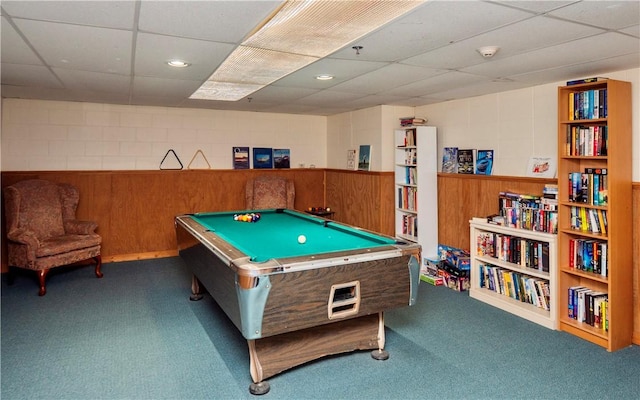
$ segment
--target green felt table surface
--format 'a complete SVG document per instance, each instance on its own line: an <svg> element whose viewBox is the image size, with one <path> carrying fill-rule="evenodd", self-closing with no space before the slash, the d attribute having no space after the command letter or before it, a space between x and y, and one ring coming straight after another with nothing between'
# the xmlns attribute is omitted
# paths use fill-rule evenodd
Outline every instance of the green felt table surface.
<svg viewBox="0 0 640 400"><path fill-rule="evenodd" d="M207 229L215 233L230 244L250 257L252 261L261 262L271 259L304 256L334 252L363 249L387 246L395 243L395 239L385 236L378 235L307 214L290 210L259 210L247 212L260 213L261 217L257 222L235 221L233 217L246 212L226 212L204 213L195 214L193 218ZM299 243L298 238L301 234L307 238L304 244Z"/></svg>

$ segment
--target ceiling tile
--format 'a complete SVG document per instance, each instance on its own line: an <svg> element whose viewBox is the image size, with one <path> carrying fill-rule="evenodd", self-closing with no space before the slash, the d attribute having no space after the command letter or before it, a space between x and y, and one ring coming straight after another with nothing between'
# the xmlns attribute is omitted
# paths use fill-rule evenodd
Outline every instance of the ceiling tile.
<svg viewBox="0 0 640 400"><path fill-rule="evenodd" d="M2 84L25 86L33 86L47 88L64 88L54 74L52 74L50 70L44 66L32 65L23 65L2 63L1 68L1 74Z"/></svg>
<svg viewBox="0 0 640 400"><path fill-rule="evenodd" d="M549 13L549 15L608 29L619 29L638 24L638 19L640 15L640 1L584 1L572 4Z"/></svg>
<svg viewBox="0 0 640 400"><path fill-rule="evenodd" d="M328 114L324 114L325 110L325 107L318 108L318 107L311 105L306 105L295 103L283 104L285 105L272 106L265 108L265 111L276 113L300 114L321 115L326 115ZM331 113L329 115L338 113L333 110L331 111L326 111Z"/></svg>
<svg viewBox="0 0 640 400"><path fill-rule="evenodd" d="M2 8L12 17L47 21L60 22L84 25L124 29L132 29L134 24L135 6L135 1L21 1L2 0Z"/></svg>
<svg viewBox="0 0 640 400"><path fill-rule="evenodd" d="M406 65L400 64L392 64L390 65L362 75L333 87L332 90L365 94L375 94L417 81L445 73L446 71Z"/></svg>
<svg viewBox="0 0 640 400"><path fill-rule="evenodd" d="M351 101L344 102L344 106L355 109L362 109L382 105L396 105L405 101L406 96L395 96L388 94L381 95L370 95Z"/></svg>
<svg viewBox="0 0 640 400"><path fill-rule="evenodd" d="M387 94L400 95L402 94L406 96L417 97L431 94L466 86L489 80L488 78L476 75L454 71L453 71L415 82L389 90Z"/></svg>
<svg viewBox="0 0 640 400"><path fill-rule="evenodd" d="M486 94L495 93L519 89L529 86L528 84L519 82L500 82L486 81L478 84L465 86L428 95L427 99L439 99L443 101L462 98L473 97Z"/></svg>
<svg viewBox="0 0 640 400"><path fill-rule="evenodd" d="M320 90L307 88L295 87L268 86L250 95L254 102L272 103L283 102L290 102L298 99L318 92Z"/></svg>
<svg viewBox="0 0 640 400"><path fill-rule="evenodd" d="M255 27L260 23L276 8L280 5L282 1L151 1L145 0L141 3L138 29L142 31L192 38L231 43L238 43ZM185 23L175 23L181 20Z"/></svg>
<svg viewBox="0 0 640 400"><path fill-rule="evenodd" d="M462 40L516 21L531 17L530 13L485 2L469 1L462 2L448 1L429 1L409 14L371 34L365 38L358 40L330 56L334 58L389 61L395 61L411 57L456 41ZM355 44L363 46L360 56L355 56L355 52L351 47Z"/></svg>
<svg viewBox="0 0 640 400"><path fill-rule="evenodd" d="M640 19L638 1L465 1L429 0L412 12L347 45L333 54L281 79L238 102L194 101L186 97L193 88L209 77L240 40L281 3L275 0L221 1L134 0L129 1L59 0L35 1L2 0L1 18L2 96L51 100L86 101L109 104L132 104L229 110L287 112L298 114L329 115L384 103L412 106L553 82L584 76L607 76L607 71L640 68ZM482 58L475 49L485 45L496 45L501 49L492 59ZM180 57L193 64L188 69L169 68L164 62ZM315 76L327 73L336 76L332 81L316 81ZM351 48L355 45L364 46L359 55Z"/></svg>
<svg viewBox="0 0 640 400"><path fill-rule="evenodd" d="M506 77L561 66L581 63L618 56L640 51L638 44L638 40L621 34L611 32L599 35L529 52L517 57L511 57L461 69L464 72L495 77Z"/></svg>
<svg viewBox="0 0 640 400"><path fill-rule="evenodd" d="M103 28L98 28L75 25L17 19L13 20L19 29L28 37L31 44L47 63L52 66L102 72L125 74L130 74L131 64L131 52L132 32L128 31Z"/></svg>
<svg viewBox="0 0 640 400"><path fill-rule="evenodd" d="M90 102L121 104L126 104L129 99L128 94L122 93L88 92L54 88L30 87L6 85L2 84L2 93L3 97L63 101Z"/></svg>
<svg viewBox="0 0 640 400"><path fill-rule="evenodd" d="M13 27L4 16L1 19L1 44L0 48L1 54L0 58L4 60L10 60L11 63L18 64L41 65L43 64L33 51L22 38L18 34Z"/></svg>
<svg viewBox="0 0 640 400"><path fill-rule="evenodd" d="M504 1L494 1L506 6L532 11L538 13L542 13L550 11L567 5L575 2L575 0L563 1L551 1L547 0L543 1L537 0L520 0L516 1L512 0L508 0Z"/></svg>
<svg viewBox="0 0 640 400"><path fill-rule="evenodd" d="M150 96L161 96L181 98L188 97L202 84L198 81L171 79L166 79L151 77L142 77L138 76L134 78L132 95L137 96L145 95Z"/></svg>
<svg viewBox="0 0 640 400"><path fill-rule="evenodd" d="M525 82L536 85L546 83L550 81L559 81L577 79L585 77L602 76L606 77L610 71L623 70L637 68L640 61L640 54L631 54L620 56L589 62L538 71L531 73L525 73L509 77L520 82Z"/></svg>
<svg viewBox="0 0 640 400"><path fill-rule="evenodd" d="M373 71L389 64L380 62L356 60L326 59L321 59L281 79L274 83L275 86L288 86L309 88L316 89L326 89L365 73ZM315 77L322 74L329 74L335 77L334 79L327 81L316 80Z"/></svg>
<svg viewBox="0 0 640 400"><path fill-rule="evenodd" d="M321 106L330 106L348 101L352 101L364 97L363 95L354 93L347 92L343 92L331 90L324 90L302 98L298 99L297 102L304 105L308 105L320 107Z"/></svg>
<svg viewBox="0 0 640 400"><path fill-rule="evenodd" d="M228 56L233 49L232 45L228 44L199 40L151 34L141 33L137 36L135 62L135 75L166 78L196 80L205 81L223 60ZM173 59L180 59L192 64L186 68L175 68L168 66L166 62Z"/></svg>
<svg viewBox="0 0 640 400"><path fill-rule="evenodd" d="M618 30L622 33L625 33L631 35L632 35L637 38L640 38L640 25L635 25L622 29Z"/></svg>
<svg viewBox="0 0 640 400"><path fill-rule="evenodd" d="M483 46L496 46L500 49L491 60L496 60L580 38L594 35L605 32L603 30L575 23L539 16L494 30L408 59L402 62L409 64L437 68L457 69L463 66L468 66L488 62L476 50ZM557 34L562 31L562 35Z"/></svg>
<svg viewBox="0 0 640 400"><path fill-rule="evenodd" d="M53 68L54 73L58 76L63 83L66 89L118 93L128 94L131 77L123 75L109 74L96 72L72 70L60 68Z"/></svg>

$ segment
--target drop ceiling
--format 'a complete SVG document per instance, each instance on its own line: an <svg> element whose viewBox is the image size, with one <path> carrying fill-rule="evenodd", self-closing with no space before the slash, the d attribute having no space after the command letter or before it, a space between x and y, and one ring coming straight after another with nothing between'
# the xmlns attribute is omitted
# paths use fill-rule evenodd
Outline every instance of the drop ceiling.
<svg viewBox="0 0 640 400"><path fill-rule="evenodd" d="M640 1L427 1L416 9L322 59L279 80L237 102L194 100L189 97L254 28L279 6L279 1L3 1L1 6L1 71L2 97L141 105L320 115L330 115L380 105L417 106L584 77L603 76L612 71L640 68ZM484 58L475 50L483 46L499 46L499 51L491 58ZM165 62L180 58L191 64L186 68L171 68ZM321 81L314 78L322 74L334 75L334 79ZM352 46L363 46L358 55Z"/></svg>

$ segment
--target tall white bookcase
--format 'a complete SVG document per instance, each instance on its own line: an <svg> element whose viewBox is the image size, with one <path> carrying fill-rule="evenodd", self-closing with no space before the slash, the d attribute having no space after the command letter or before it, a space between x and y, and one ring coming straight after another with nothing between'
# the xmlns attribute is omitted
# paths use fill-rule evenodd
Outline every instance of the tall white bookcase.
<svg viewBox="0 0 640 400"><path fill-rule="evenodd" d="M437 132L436 127L428 126L419 126L395 130L395 232L397 237L421 244L423 264L428 260L437 260L438 236L437 159Z"/></svg>

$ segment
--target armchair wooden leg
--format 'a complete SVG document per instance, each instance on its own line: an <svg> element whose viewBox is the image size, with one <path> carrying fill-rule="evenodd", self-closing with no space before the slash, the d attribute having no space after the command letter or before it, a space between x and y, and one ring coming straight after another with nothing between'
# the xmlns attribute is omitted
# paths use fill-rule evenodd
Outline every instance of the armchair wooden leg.
<svg viewBox="0 0 640 400"><path fill-rule="evenodd" d="M6 281L8 285L13 285L15 282L15 272L13 267L9 266L8 267L8 271L6 275Z"/></svg>
<svg viewBox="0 0 640 400"><path fill-rule="evenodd" d="M200 291L200 283L198 279L195 275L192 275L192 295L190 296L190 300L193 301L197 301L201 300L203 296L202 295Z"/></svg>
<svg viewBox="0 0 640 400"><path fill-rule="evenodd" d="M93 257L94 262L95 260L96 262L95 273L98 278L102 278L103 276L103 272L102 274L100 267L101 269L102 262L101 255L97 255L99 256Z"/></svg>
<svg viewBox="0 0 640 400"><path fill-rule="evenodd" d="M38 270L39 290L39 296L44 296L46 293L46 285L45 283L46 277L49 271L49 269Z"/></svg>

